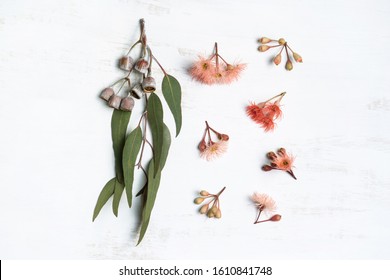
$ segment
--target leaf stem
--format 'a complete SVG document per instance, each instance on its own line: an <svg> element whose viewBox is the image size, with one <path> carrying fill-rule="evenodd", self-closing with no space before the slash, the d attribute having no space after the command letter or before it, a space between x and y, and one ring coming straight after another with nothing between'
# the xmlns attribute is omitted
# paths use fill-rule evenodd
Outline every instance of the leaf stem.
<svg viewBox="0 0 390 280"><path fill-rule="evenodd" d="M216 62L216 67L218 73L219 67L219 58L218 49L218 45L216 41L215 44L215 48L214 46L215 52L216 58L215 56Z"/></svg>
<svg viewBox="0 0 390 280"><path fill-rule="evenodd" d="M153 54L152 57L156 62L166 77L168 74L167 73L159 62Z"/></svg>

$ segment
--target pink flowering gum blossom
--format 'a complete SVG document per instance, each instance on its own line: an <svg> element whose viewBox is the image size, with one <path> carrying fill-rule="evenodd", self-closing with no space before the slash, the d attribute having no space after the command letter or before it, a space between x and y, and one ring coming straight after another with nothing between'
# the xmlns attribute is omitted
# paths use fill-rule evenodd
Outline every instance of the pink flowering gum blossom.
<svg viewBox="0 0 390 280"><path fill-rule="evenodd" d="M192 78L204 84L229 84L235 81L239 78L242 71L246 68L246 64L239 64L241 63L232 64L228 63L218 52L218 47L216 42L215 44L214 53L208 58L203 57L199 56L198 60L193 64L189 71Z"/></svg>

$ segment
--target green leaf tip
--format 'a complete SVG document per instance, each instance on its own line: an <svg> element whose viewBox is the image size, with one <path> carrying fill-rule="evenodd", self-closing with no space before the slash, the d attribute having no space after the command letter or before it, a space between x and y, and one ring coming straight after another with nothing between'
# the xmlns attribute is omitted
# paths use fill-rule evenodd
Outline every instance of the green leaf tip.
<svg viewBox="0 0 390 280"><path fill-rule="evenodd" d="M116 178L111 178L113 179L109 180L103 188L99 195L96 205L94 209L92 221L94 221L98 215L103 206L104 206L109 199L114 193Z"/></svg>

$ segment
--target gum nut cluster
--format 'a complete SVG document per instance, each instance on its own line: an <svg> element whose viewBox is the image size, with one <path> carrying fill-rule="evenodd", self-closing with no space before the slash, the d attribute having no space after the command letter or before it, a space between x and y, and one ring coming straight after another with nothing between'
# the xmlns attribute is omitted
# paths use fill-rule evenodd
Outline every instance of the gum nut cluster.
<svg viewBox="0 0 390 280"><path fill-rule="evenodd" d="M258 48L259 52L263 52L267 51L272 48L276 48L280 47L279 51L275 57L274 57L273 61L275 65L279 65L281 63L283 50L285 50L286 55L287 59L286 61L285 68L286 70L291 71L293 68L293 64L291 58L290 60L290 55L292 55L294 60L299 63L303 62L302 58L298 53L294 52L291 48L287 43L285 39L281 38L277 40L266 38L268 37L262 37L257 41L261 44ZM272 45L268 45L269 43L274 44Z"/></svg>
<svg viewBox="0 0 390 280"><path fill-rule="evenodd" d="M199 209L200 214L204 214L209 218L215 218L219 219L222 217L219 198L222 193L226 188L227 187L223 187L217 194L210 194L208 191L204 190L200 191L200 197L195 198L194 203L199 205L203 203L204 203Z"/></svg>
<svg viewBox="0 0 390 280"><path fill-rule="evenodd" d="M132 111L135 104L135 99L142 99L146 94L154 92L156 89L156 82L152 75L152 60L153 56L150 48L147 44L146 35L145 37L144 30L143 21L141 21L141 34L140 38L129 50L127 54L119 59L118 67L125 72L125 77L118 80L112 85L101 92L100 97L107 102L108 106L119 110L128 111ZM131 55L130 57L131 52L137 45L141 45L141 54L135 60ZM116 85L120 85L118 90L114 90ZM121 96L121 91L125 92L125 96Z"/></svg>
<svg viewBox="0 0 390 280"><path fill-rule="evenodd" d="M236 80L240 77L241 72L246 68L246 64L238 63L229 64L218 52L218 46L216 42L215 44L214 51L212 55L207 58L200 56L196 62L192 66L189 71L192 78L204 84L212 85L213 84L229 84Z"/></svg>

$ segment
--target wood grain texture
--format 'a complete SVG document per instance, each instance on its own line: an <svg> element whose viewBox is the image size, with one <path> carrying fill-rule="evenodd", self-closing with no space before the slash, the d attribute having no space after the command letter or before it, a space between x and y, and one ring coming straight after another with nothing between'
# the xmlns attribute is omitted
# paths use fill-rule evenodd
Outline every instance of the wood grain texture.
<svg viewBox="0 0 390 280"><path fill-rule="evenodd" d="M287 259L390 259L390 221L387 217L390 210L390 175L387 164L390 154L390 85L388 74L390 31L390 1L370 1L221 1L137 0L95 1L2 0L0 4L0 127L1 131L0 144L0 259L243 259L264 258ZM179 137L172 140L171 151L164 170L149 229L141 245L136 247L140 201L136 198L130 211L124 198L121 202L118 219L113 216L110 207L104 207L95 223L91 223L90 216L102 185L114 175L110 131L110 111L98 97L100 91L122 75L116 61L138 37L138 20L145 17L148 39L154 53L166 70L180 81L182 88L183 126ZM239 81L229 86L206 86L198 84L188 76L187 69L199 54L210 53L216 40L221 54L229 61L241 61L249 64ZM262 101L283 91L288 92L283 101L284 117L274 133L266 134L247 118L244 110L248 101ZM256 40L261 36L284 37L294 49L302 55L304 62L288 72L269 63L272 53L258 53ZM202 134L205 120L230 137L228 153L212 163L200 159L196 148ZM286 174L277 172L263 173L259 167L265 163L265 153L283 146L296 155L296 182ZM255 191L268 193L276 200L282 219L280 223L253 225L256 213L248 198ZM218 191L224 186L228 187L221 198L223 219L209 220L199 215L192 201L198 190ZM135 192L143 185L142 173L136 173ZM174 119L165 113L165 123L174 132ZM160 83L164 75L155 67L155 78ZM129 128L134 128L138 119L132 117ZM136 105L133 117L140 112L142 106Z"/></svg>

